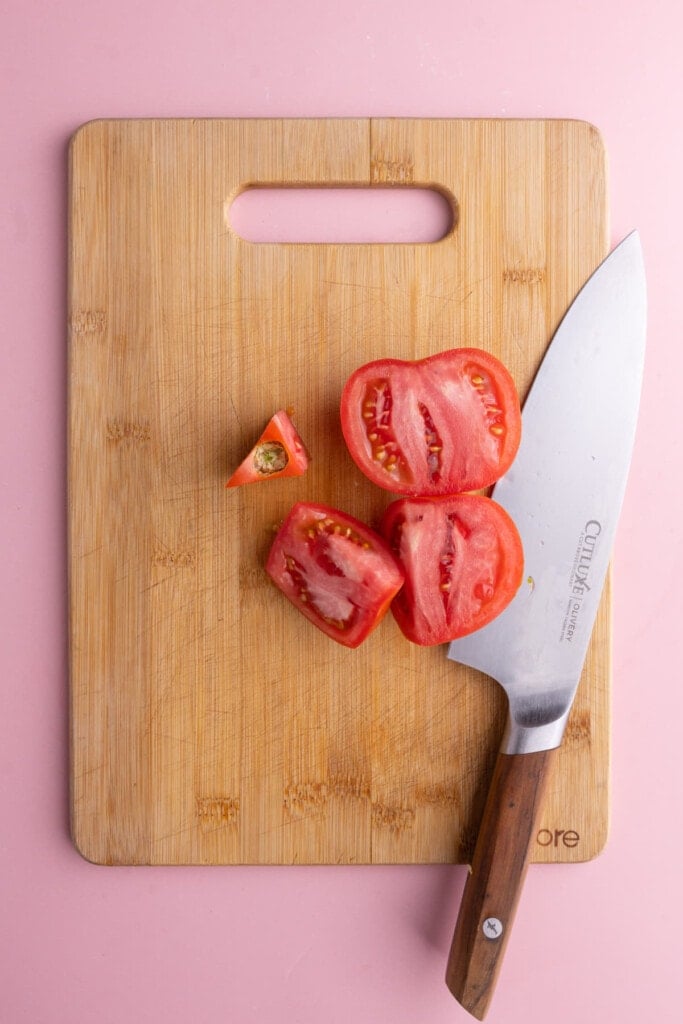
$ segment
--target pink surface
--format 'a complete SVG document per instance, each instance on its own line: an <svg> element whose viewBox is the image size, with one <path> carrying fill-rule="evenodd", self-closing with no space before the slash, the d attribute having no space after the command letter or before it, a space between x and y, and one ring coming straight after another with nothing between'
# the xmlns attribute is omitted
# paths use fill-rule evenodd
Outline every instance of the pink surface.
<svg viewBox="0 0 683 1024"><path fill-rule="evenodd" d="M2 707L0 715L0 1024L176 1024L233 1021L242 1024L444 1024L468 1019L443 986L444 965L465 873L464 868L108 869L86 864L70 845L67 828L65 565L65 158L67 138L80 122L99 116L280 116L299 115L532 116L587 118L601 128L610 155L612 241L638 227L646 254L650 296L649 353L637 447L615 555L613 819L610 844L600 858L586 865L532 868L489 1021L508 1024L678 1021L681 890L680 733L682 640L679 575L683 570L680 382L683 360L681 312L683 155L679 117L683 80L679 43L683 22L676 0L631 5L609 0L558 4L555 0L325 3L302 0L254 4L112 0L5 0L0 17L2 240L0 244L2 436Z"/></svg>
<svg viewBox="0 0 683 1024"><path fill-rule="evenodd" d="M433 189L412 187L382 188L270 188L260 187L247 189L236 197L229 209L229 224L239 236L251 242L306 243L330 242L343 243L423 243L436 241L444 237L452 227L453 211L447 198Z"/></svg>

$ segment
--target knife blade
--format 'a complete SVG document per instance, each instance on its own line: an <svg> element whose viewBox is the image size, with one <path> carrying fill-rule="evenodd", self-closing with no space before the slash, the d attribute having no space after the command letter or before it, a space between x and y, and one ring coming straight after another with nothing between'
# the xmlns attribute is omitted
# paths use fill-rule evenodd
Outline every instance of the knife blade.
<svg viewBox="0 0 683 1024"><path fill-rule="evenodd" d="M448 658L486 673L502 685L508 697L507 725L495 767L449 954L446 982L453 995L475 1017L483 1019L491 999L516 910L542 808L544 790L555 749L559 748L580 678L611 555L634 442L644 361L646 326L646 286L639 233L633 231L612 251L580 290L557 329L524 403L522 443L512 468L495 486L492 497L508 511L519 529L525 552L525 582L503 614L484 628L449 645Z"/></svg>

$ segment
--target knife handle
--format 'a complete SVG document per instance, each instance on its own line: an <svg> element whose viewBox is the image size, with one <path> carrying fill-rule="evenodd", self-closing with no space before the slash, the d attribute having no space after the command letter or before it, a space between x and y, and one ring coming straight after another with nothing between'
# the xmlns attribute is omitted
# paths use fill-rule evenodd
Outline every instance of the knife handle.
<svg viewBox="0 0 683 1024"><path fill-rule="evenodd" d="M538 828L545 786L555 750L511 755L499 752L478 836L471 869L466 882L449 957L446 976L447 986L464 1008L479 1020L483 1019L488 1008L507 943Z"/></svg>

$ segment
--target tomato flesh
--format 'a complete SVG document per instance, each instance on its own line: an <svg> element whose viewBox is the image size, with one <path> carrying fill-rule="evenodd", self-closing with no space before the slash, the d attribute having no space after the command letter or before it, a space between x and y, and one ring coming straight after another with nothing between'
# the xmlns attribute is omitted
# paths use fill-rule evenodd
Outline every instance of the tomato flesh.
<svg viewBox="0 0 683 1024"><path fill-rule="evenodd" d="M453 349L415 362L387 359L364 364L351 375L343 389L341 401L341 425L349 452L361 471L378 486L396 493L411 495L442 495L481 489L490 486L511 466L521 438L521 410L514 381L502 363L492 355L476 348Z"/></svg>
<svg viewBox="0 0 683 1024"><path fill-rule="evenodd" d="M488 497L463 494L444 497L399 499L388 506L382 522L382 532L405 572L405 584L392 603L392 612L402 632L411 642L426 646L448 642L479 629L500 614L513 598L522 581L524 559L521 540L513 521L502 507Z"/></svg>
<svg viewBox="0 0 683 1024"><path fill-rule="evenodd" d="M299 502L292 509L280 528L268 556L266 570L278 587L299 611L325 634L346 647L356 648L382 619L403 583L403 572L382 537L348 514L321 504Z"/></svg>
<svg viewBox="0 0 683 1024"><path fill-rule="evenodd" d="M279 410L270 420L255 445L227 482L226 487L234 487L276 477L284 477L299 476L306 472L309 462L309 457L305 447L287 411Z"/></svg>

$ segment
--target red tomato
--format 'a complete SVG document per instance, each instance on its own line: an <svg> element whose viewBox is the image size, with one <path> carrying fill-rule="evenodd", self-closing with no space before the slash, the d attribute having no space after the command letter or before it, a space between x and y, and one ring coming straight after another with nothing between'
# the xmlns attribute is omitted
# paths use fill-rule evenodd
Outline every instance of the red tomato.
<svg viewBox="0 0 683 1024"><path fill-rule="evenodd" d="M343 390L341 401L341 426L350 454L363 473L381 488L407 495L441 495L481 489L493 484L510 466L518 449L521 433L520 401L511 375L497 358L479 349L464 348L451 350L414 362L385 359L363 365L352 374Z"/></svg>
<svg viewBox="0 0 683 1024"><path fill-rule="evenodd" d="M226 487L233 487L275 477L296 476L301 475L307 470L309 459L306 449L287 412L281 409L271 419L253 448L227 482Z"/></svg>
<svg viewBox="0 0 683 1024"><path fill-rule="evenodd" d="M320 504L300 502L294 506L279 530L268 557L265 569L285 595L309 620L327 635L346 647L356 648L380 621L403 582L403 573L384 540L365 525L347 514Z"/></svg>
<svg viewBox="0 0 683 1024"><path fill-rule="evenodd" d="M382 532L406 573L404 586L392 603L392 612L404 635L416 644L433 645L447 642L477 630L495 618L510 602L521 584L523 571L523 549L516 526L503 508L490 498L474 495L453 495L448 497L399 499L388 506L382 524Z"/></svg>

